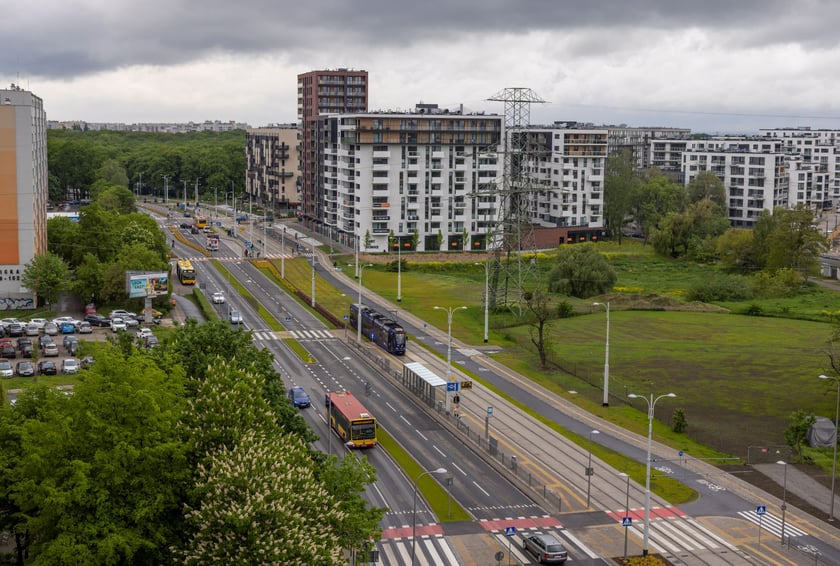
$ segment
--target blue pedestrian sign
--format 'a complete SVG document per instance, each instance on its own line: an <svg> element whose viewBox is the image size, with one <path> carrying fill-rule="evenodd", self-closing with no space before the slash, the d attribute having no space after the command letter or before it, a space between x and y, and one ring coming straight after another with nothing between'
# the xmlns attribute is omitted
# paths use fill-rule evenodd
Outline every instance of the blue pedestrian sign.
<svg viewBox="0 0 840 566"><path fill-rule="evenodd" d="M507 537L511 537L515 535L516 533L516 527L514 526L508 526L510 527L505 527L505 536Z"/></svg>
<svg viewBox="0 0 840 566"><path fill-rule="evenodd" d="M625 527L630 527L632 526L632 522L633 520L631 516L626 516L622 518L622 526Z"/></svg>
<svg viewBox="0 0 840 566"><path fill-rule="evenodd" d="M285 322L289 322L293 320L292 319L290 316L286 316L288 317L285 317Z"/></svg>
<svg viewBox="0 0 840 566"><path fill-rule="evenodd" d="M457 392L459 389L459 382L447 382L446 387L447 385L447 391L453 392Z"/></svg>
<svg viewBox="0 0 840 566"><path fill-rule="evenodd" d="M758 505L756 508L756 514L760 516L766 514L766 506L764 505Z"/></svg>
<svg viewBox="0 0 840 566"><path fill-rule="evenodd" d="M252 245L251 241L245 241L244 244L244 246L250 248Z"/></svg>

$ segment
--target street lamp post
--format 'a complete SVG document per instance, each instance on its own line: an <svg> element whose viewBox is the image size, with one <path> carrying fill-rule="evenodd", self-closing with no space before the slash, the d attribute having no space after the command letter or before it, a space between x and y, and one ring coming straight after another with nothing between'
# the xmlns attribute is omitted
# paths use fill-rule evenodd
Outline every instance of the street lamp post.
<svg viewBox="0 0 840 566"><path fill-rule="evenodd" d="M363 269L372 265L370 264L366 264L357 266L358 276L358 299L357 322L357 345L361 345L361 336L362 318L363 314L362 309L362 279Z"/></svg>
<svg viewBox="0 0 840 566"><path fill-rule="evenodd" d="M629 518L629 500L630 480L630 475L625 473L621 473L618 475L626 478L626 497L625 514L625 518ZM626 561L627 557L628 537L628 533L629 527L625 525L624 532L624 560Z"/></svg>
<svg viewBox="0 0 840 566"><path fill-rule="evenodd" d="M589 444L588 463L585 472L586 477L587 475L587 510L590 506L591 480L594 471L592 467L592 436L596 434L600 434L598 430L591 430L589 436Z"/></svg>
<svg viewBox="0 0 840 566"><path fill-rule="evenodd" d="M281 235L281 279L285 279L285 245L284 240L285 238L286 228L284 225Z"/></svg>
<svg viewBox="0 0 840 566"><path fill-rule="evenodd" d="M650 398L630 393L627 397L643 399L648 404L648 420L649 420L646 465L645 502L644 517L643 557L648 555L649 526L650 522L650 488L652 440L652 425L654 417L654 412L655 404L661 399L667 397L673 398L677 396L673 393L664 394L655 398L651 392Z"/></svg>
<svg viewBox="0 0 840 566"><path fill-rule="evenodd" d="M412 566L415 564L415 554L416 532L416 520L417 502L418 482L423 476L431 474L444 474L448 472L445 468L442 467L435 470L432 470L421 473L414 481L413 517L412 524L412 539L411 562Z"/></svg>
<svg viewBox="0 0 840 566"><path fill-rule="evenodd" d="M606 310L606 345L604 371L604 388L602 406L609 407L609 348L610 326L610 302L602 303L594 302L593 306L604 306Z"/></svg>
<svg viewBox="0 0 840 566"><path fill-rule="evenodd" d="M454 313L458 310L466 310L467 306L451 307L443 308L445 307L434 306L434 310L442 310L447 312L448 334L447 361L447 374L446 379L447 383L452 379L451 360L452 334L451 328ZM445 410L448 415L450 408L450 399L448 387L447 388L445 402Z"/></svg>
<svg viewBox="0 0 840 566"><path fill-rule="evenodd" d="M311 307L314 308L315 306L315 247L313 243L311 250L311 265L312 269L311 282Z"/></svg>
<svg viewBox="0 0 840 566"><path fill-rule="evenodd" d="M398 268L397 291L397 301L401 302L402 295L401 290L401 251L402 243L400 238L398 236Z"/></svg>
<svg viewBox="0 0 840 566"><path fill-rule="evenodd" d="M837 387L837 392L835 416L835 429L833 453L833 460L831 484L831 495L830 508L828 520L833 522L834 518L835 486L837 459L837 433L840 414L840 377L834 376L820 375L819 379L835 380Z"/></svg>
<svg viewBox="0 0 840 566"><path fill-rule="evenodd" d="M490 265L488 256L487 260L484 264L485 274L484 299L484 343L488 343L489 339L489 269ZM476 266L481 264L475 263Z"/></svg>
<svg viewBox="0 0 840 566"><path fill-rule="evenodd" d="M785 518L786 508L786 489L787 467L787 463L783 461L777 461L777 464L784 466L783 494L783 501L781 507L782 514L781 533L781 544L784 545L785 543L785 532L786 522Z"/></svg>

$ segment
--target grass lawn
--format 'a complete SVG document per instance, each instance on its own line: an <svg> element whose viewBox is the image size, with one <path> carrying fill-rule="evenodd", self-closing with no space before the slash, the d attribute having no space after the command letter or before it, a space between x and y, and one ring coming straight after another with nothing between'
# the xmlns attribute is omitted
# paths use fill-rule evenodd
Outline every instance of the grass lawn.
<svg viewBox="0 0 840 566"><path fill-rule="evenodd" d="M812 286L790 299L760 299L715 305L718 312L694 312L678 310L634 310L643 301L646 308L665 309L685 301L686 291L696 282L717 272L714 266L658 258L649 247L627 240L620 246L614 243L598 244L619 275L613 294L588 300L567 299L581 316L555 321L550 329L554 345L549 370L541 370L525 325L507 310L491 314L490 343L505 348L497 357L515 369L599 415L644 434L647 428L643 403L627 404L625 391L642 395L674 392L679 397L658 402L656 414L666 425L657 426L656 437L694 454L705 453L692 439L727 454L745 457L749 446L782 444L789 414L800 409L832 417L835 395L817 376L827 371L826 341L833 330L829 322L840 309L840 294ZM484 266L467 261L448 271L437 264L409 264L402 272L402 308L441 328L446 328L446 313L432 307L468 306L453 317L452 334L464 342L477 345L483 342L483 314ZM395 257L384 255L364 272L364 285L396 303L396 275L384 266ZM594 301L611 301L610 354L611 408L600 407L605 344L605 313L590 304ZM684 409L688 423L688 435L674 435L667 426L676 407ZM753 304L774 317L725 314L743 312ZM540 259L544 268L550 267L551 257ZM319 299L330 300L318 289Z"/></svg>

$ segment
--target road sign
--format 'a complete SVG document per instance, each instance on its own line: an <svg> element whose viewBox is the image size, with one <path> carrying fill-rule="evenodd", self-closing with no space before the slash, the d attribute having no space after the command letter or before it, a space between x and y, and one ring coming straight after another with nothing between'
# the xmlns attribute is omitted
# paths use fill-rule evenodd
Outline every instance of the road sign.
<svg viewBox="0 0 840 566"><path fill-rule="evenodd" d="M632 522L633 520L631 516L626 516L622 518L622 526L625 527L630 527L632 526Z"/></svg>
<svg viewBox="0 0 840 566"><path fill-rule="evenodd" d="M249 247L250 248L252 244L251 241L245 241L244 243L245 247Z"/></svg>
<svg viewBox="0 0 840 566"><path fill-rule="evenodd" d="M508 526L510 527L505 527L505 536L510 537L515 535L516 533L516 527L514 526Z"/></svg>
<svg viewBox="0 0 840 566"><path fill-rule="evenodd" d="M472 385L473 385L472 381L462 381L460 386L462 390L463 389L472 389Z"/></svg>
<svg viewBox="0 0 840 566"><path fill-rule="evenodd" d="M291 322L292 320L293 319L289 316L288 316L286 317L285 318L285 322Z"/></svg>
<svg viewBox="0 0 840 566"><path fill-rule="evenodd" d="M455 392L459 390L459 383L457 382L449 382L445 385L447 386L447 391Z"/></svg>
<svg viewBox="0 0 840 566"><path fill-rule="evenodd" d="M760 505L756 507L756 514L760 516L766 514L766 506L764 505Z"/></svg>
<svg viewBox="0 0 840 566"><path fill-rule="evenodd" d="M492 406L488 406L487 409L487 415L489 416L493 414L493 408Z"/></svg>
<svg viewBox="0 0 840 566"><path fill-rule="evenodd" d="M678 454L680 457L684 456L684 451L680 450L678 453Z"/></svg>

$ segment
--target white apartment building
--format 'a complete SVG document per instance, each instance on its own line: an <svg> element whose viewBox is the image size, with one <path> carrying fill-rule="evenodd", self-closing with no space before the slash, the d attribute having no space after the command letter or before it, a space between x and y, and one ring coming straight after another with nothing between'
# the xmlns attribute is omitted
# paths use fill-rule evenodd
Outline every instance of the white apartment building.
<svg viewBox="0 0 840 566"><path fill-rule="evenodd" d="M36 308L34 293L21 285L23 267L36 256L47 252L46 210L48 195L46 116L41 98L13 84L9 89L0 90L0 241L4 242L0 250L0 310L31 308Z"/></svg>
<svg viewBox="0 0 840 566"><path fill-rule="evenodd" d="M438 109L436 105L418 105L415 111L400 113L361 113L320 116L317 130L317 161L321 167L318 184L324 195L318 213L322 230L336 240L364 251L381 251L399 249L403 251L476 250L486 249L488 241L497 230L499 218L497 184L502 175L502 151L503 119L496 115L472 114Z"/></svg>
<svg viewBox="0 0 840 566"><path fill-rule="evenodd" d="M721 179L725 187L729 219L732 226L752 228L763 210L773 211L775 207L790 205L789 188L788 159L780 140L738 137L732 138L721 137L701 140L689 140L682 156L682 169L686 187L701 171L711 171Z"/></svg>
<svg viewBox="0 0 840 566"><path fill-rule="evenodd" d="M532 187L524 187L531 200L531 221L536 226L547 228L566 227L580 227L603 228L604 182L606 170L608 130L605 126L600 128L558 127L528 127L527 168Z"/></svg>

